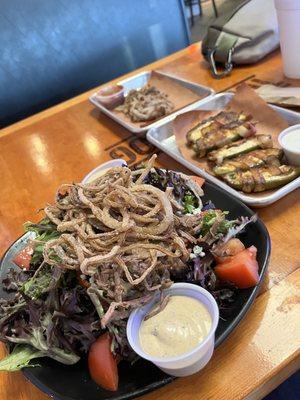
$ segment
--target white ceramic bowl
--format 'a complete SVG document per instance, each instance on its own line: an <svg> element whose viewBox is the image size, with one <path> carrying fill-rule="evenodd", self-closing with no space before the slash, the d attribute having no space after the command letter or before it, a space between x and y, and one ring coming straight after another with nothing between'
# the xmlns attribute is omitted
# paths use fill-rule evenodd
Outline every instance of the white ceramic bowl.
<svg viewBox="0 0 300 400"><path fill-rule="evenodd" d="M82 181L84 184L92 181L102 174L100 173L103 172L106 170L111 169L109 168L119 167L123 165L127 165L126 161L125 161L122 159L114 159L100 165L94 169L85 176Z"/></svg>
<svg viewBox="0 0 300 400"><path fill-rule="evenodd" d="M130 315L127 325L127 337L130 344L134 351L141 357L152 362L167 374L179 377L190 375L195 373L202 369L208 363L212 356L214 350L215 334L219 319L219 310L216 302L212 295L206 290L197 285L186 283L176 283L164 292L167 294L174 295L188 296L196 299L205 305L211 316L212 320L212 327L207 337L197 346L190 351L179 356L166 358L161 358L152 356L144 352L140 346L139 337L139 332L140 326L145 316L151 309L157 301L158 297L146 305L135 310Z"/></svg>
<svg viewBox="0 0 300 400"><path fill-rule="evenodd" d="M300 124L295 125L291 126L290 127L281 132L279 136L278 137L278 141L281 147L282 147L289 164L296 166L300 166ZM297 146L293 146L289 145L285 142L285 138L289 135L293 135L292 134L296 135L297 139Z"/></svg>

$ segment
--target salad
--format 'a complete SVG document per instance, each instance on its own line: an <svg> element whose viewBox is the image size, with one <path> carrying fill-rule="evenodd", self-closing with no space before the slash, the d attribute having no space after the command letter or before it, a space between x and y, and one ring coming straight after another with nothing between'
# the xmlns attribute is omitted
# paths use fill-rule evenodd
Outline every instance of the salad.
<svg viewBox="0 0 300 400"><path fill-rule="evenodd" d="M38 366L38 361L31 361L43 357L49 357L65 365L75 364L83 357L87 357L91 377L106 390L118 390L118 363L122 360L133 362L138 358L131 348L126 337L126 324L131 311L147 303L160 291L160 309L167 303L163 291L175 282L189 282L197 284L208 290L216 299L221 313L231 311L238 290L256 285L259 280L255 246L245 249L242 242L235 237L256 217L230 220L226 211L216 209L211 202L202 205L201 178L187 176L183 174L154 167L155 154L147 164L136 170L131 170L127 166L111 168L95 180L85 184L80 183L66 184L59 187L53 204L47 204L44 209L45 217L38 223L25 222L25 232L31 232L33 237L13 260L18 267L10 270L2 283L3 289L10 293L9 299L0 299L0 340L7 345L10 354L0 362L0 370L12 371Z"/></svg>

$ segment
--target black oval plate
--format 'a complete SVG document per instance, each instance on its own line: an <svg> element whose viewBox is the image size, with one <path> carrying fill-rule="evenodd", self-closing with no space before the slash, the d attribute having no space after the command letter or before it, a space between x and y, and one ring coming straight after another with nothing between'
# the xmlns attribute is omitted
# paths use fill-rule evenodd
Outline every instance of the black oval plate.
<svg viewBox="0 0 300 400"><path fill-rule="evenodd" d="M144 360L140 360L133 365L122 361L119 366L119 388L117 392L109 392L96 385L89 377L86 359L73 366L66 366L47 358L38 360L41 367L23 369L24 375L36 386L56 400L104 400L109 399L120 400L131 399L144 394L169 383L174 379L164 373L152 364ZM270 252L270 239L266 227L259 219L256 223L248 225L244 233L240 235L241 239L246 246L255 245L259 251L257 256L259 265L260 282L256 287L239 291L236 307L228 317L226 321L220 320L216 333L216 346L221 344L243 318L257 295L267 268ZM220 209L229 211L229 217L233 219L242 216L250 216L254 213L244 204L222 189L210 183L204 183L204 202L210 200ZM24 246L24 242L27 241L28 235L24 235L13 244L3 257L1 264L1 277L5 276L6 270L14 265L10 261L15 253ZM0 286L0 298L5 296Z"/></svg>

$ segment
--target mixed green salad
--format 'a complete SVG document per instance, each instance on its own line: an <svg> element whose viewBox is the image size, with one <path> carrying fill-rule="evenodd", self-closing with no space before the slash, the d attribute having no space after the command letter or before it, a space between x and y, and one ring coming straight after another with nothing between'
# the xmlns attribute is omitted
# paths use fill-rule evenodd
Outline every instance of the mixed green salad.
<svg viewBox="0 0 300 400"><path fill-rule="evenodd" d="M76 363L81 357L87 357L92 378L107 390L116 390L118 385L117 363L121 360L133 362L138 358L129 345L126 335L126 323L131 311L151 300L158 291L163 299L163 290L175 282L181 281L195 283L208 290L215 298L224 317L233 308L238 290L258 283L258 268L255 256L257 251L253 246L247 250L235 236L256 218L229 219L228 211L216 209L212 201L202 205L201 197L202 191L198 181L182 174L153 167L153 160L147 165L133 172L126 166L113 168L91 183L64 185L58 189L54 203L45 207L45 217L38 223L25 223L25 232L31 232L33 237L14 259L16 267L11 269L1 283L9 297L0 300L0 338L8 347L9 355L0 362L0 370L14 371L39 365L39 358L48 357L67 365Z"/></svg>

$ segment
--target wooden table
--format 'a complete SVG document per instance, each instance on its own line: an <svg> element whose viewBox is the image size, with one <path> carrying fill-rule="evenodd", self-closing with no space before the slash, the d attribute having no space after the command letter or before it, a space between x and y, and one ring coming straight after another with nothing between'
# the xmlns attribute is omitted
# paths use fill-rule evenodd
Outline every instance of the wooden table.
<svg viewBox="0 0 300 400"><path fill-rule="evenodd" d="M272 252L268 274L261 293L246 317L230 337L216 351L211 362L202 372L190 377L179 379L167 386L143 397L148 400L159 398L167 400L204 399L217 400L260 399L268 393L299 368L300 322L299 314L300 258L300 206L298 189L273 205L257 211L269 230L272 241ZM29 220L37 221L40 217L35 211L52 200L55 190L61 183L81 180L85 174L99 164L112 158L123 157L131 165L149 156L155 149L142 138L138 138L96 110L87 100L91 91L13 125L0 131L0 255L21 234L23 222ZM255 88L265 81L283 84L280 53L274 53L257 65L236 68L230 76L218 81L213 79L199 53L197 44L146 67L158 69L212 87L216 92L234 88L239 82L246 81ZM21 373L0 373L0 400L44 400L48 397L25 380ZM181 166L161 152L158 159L161 166L182 170ZM1 346L1 357L5 352Z"/></svg>

